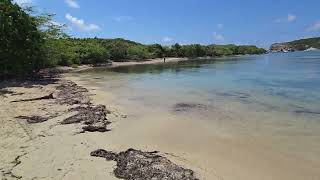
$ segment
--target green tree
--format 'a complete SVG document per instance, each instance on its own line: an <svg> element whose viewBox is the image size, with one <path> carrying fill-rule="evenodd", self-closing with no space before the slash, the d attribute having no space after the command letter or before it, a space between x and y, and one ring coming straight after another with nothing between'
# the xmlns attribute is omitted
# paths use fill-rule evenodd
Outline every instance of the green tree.
<svg viewBox="0 0 320 180"><path fill-rule="evenodd" d="M81 57L80 55L81 64L92 64L105 63L110 59L110 55L108 51L100 45L95 43L89 43L91 44L86 44L86 46L79 47L83 49L81 49Z"/></svg>
<svg viewBox="0 0 320 180"><path fill-rule="evenodd" d="M177 43L173 45L171 49L172 49L172 51L176 58L177 57L181 57L182 53L181 49L182 51L182 49L181 45Z"/></svg>
<svg viewBox="0 0 320 180"><path fill-rule="evenodd" d="M4 78L14 76L24 76L38 70L44 66L41 49L42 49L44 42L40 32L37 27L37 23L36 18L32 17L21 9L17 4L13 4L11 0L1 0L0 3L0 70L0 77Z"/></svg>
<svg viewBox="0 0 320 180"><path fill-rule="evenodd" d="M139 45L137 46L132 46L128 48L128 58L134 60L141 60L145 59L150 58L152 57L150 53L149 53L147 48L145 46Z"/></svg>
<svg viewBox="0 0 320 180"><path fill-rule="evenodd" d="M151 54L152 58L161 58L165 55L165 51L163 47L159 44L152 44L154 45L149 45L148 48L148 50Z"/></svg>

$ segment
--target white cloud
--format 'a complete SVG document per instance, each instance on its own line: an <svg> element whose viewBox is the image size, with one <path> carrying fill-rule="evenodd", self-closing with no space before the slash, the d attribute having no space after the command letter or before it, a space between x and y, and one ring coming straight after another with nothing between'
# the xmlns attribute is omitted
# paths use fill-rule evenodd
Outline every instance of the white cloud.
<svg viewBox="0 0 320 180"><path fill-rule="evenodd" d="M225 26L222 24L217 24L217 28L220 29L221 29Z"/></svg>
<svg viewBox="0 0 320 180"><path fill-rule="evenodd" d="M309 32L312 31L320 31L320 21L318 22L317 22L312 25L305 30Z"/></svg>
<svg viewBox="0 0 320 180"><path fill-rule="evenodd" d="M297 18L297 16L292 14L288 14L287 20L288 22L292 22L296 20Z"/></svg>
<svg viewBox="0 0 320 180"><path fill-rule="evenodd" d="M19 6L32 4L33 2L33 0L14 0L13 2L17 3Z"/></svg>
<svg viewBox="0 0 320 180"><path fill-rule="evenodd" d="M213 37L215 41L224 41L225 37L224 39L224 36L215 32L214 31Z"/></svg>
<svg viewBox="0 0 320 180"><path fill-rule="evenodd" d="M83 19L79 19L69 14L66 14L65 18L71 22L72 24L73 25L79 29L79 30L84 31L97 31L101 29L98 25L94 24L86 24Z"/></svg>
<svg viewBox="0 0 320 180"><path fill-rule="evenodd" d="M164 37L162 40L164 42L168 42L166 43L171 42L173 41L173 38L169 37Z"/></svg>
<svg viewBox="0 0 320 180"><path fill-rule="evenodd" d="M280 18L275 20L276 23L282 23L289 22L293 22L297 20L297 16L292 14L288 14L288 16L284 18Z"/></svg>
<svg viewBox="0 0 320 180"><path fill-rule="evenodd" d="M80 8L80 5L74 0L65 0L65 3L67 3L69 7L74 8Z"/></svg>
<svg viewBox="0 0 320 180"><path fill-rule="evenodd" d="M114 21L119 22L130 21L134 19L133 17L129 16L118 16L120 17L116 17L115 16Z"/></svg>

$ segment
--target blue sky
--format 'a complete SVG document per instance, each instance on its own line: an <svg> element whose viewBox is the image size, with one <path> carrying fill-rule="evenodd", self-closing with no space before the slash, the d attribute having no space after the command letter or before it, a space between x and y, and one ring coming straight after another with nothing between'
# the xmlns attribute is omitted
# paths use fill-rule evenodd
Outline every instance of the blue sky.
<svg viewBox="0 0 320 180"><path fill-rule="evenodd" d="M68 32L75 37L89 37L114 38L118 37L132 40L144 43L152 43L171 44L177 42L183 44L197 43L204 44L226 44L230 43L241 44L253 44L267 48L271 43L316 36L320 36L320 0L222 0L130 0L14 0L19 3L30 3L42 12L49 12L57 14L54 21L60 23L68 24Z"/></svg>

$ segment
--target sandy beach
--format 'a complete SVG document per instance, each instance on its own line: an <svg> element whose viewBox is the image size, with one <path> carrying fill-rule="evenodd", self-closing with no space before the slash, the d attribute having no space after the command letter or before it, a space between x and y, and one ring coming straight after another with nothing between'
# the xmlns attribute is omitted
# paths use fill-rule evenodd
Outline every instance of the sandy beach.
<svg viewBox="0 0 320 180"><path fill-rule="evenodd" d="M0 137L0 175L1 179L24 179L28 180L43 179L98 179L116 179L114 172L116 162L90 156L90 153L98 149L103 149L119 153L131 148L146 152L159 151L159 155L168 159L177 166L192 170L199 179L217 180L228 179L232 180L241 179L251 180L258 179L264 180L281 179L299 180L305 177L317 177L318 169L318 161L306 167L304 164L311 161L302 161L298 158L293 158L278 152L279 150L271 149L265 145L269 143L267 137L264 142L244 141L240 139L217 135L219 133L209 131L205 123L200 122L196 124L188 119L180 119L168 114L164 120L161 114L154 115L158 112L144 112L143 118L138 120L131 116L132 109L127 109L114 103L118 95L101 90L94 83L85 81L73 74L66 74L57 81L48 83L30 82L18 83L6 82L1 90L0 113L1 126ZM107 116L109 123L106 128L112 131L100 132L83 132L83 123L61 124L67 119L77 114L69 109L78 105L60 104L56 99L60 97L58 87L67 82L75 82L79 88L84 87L88 90L83 99L89 98L90 103L97 105L105 105L110 112ZM48 120L40 123L29 123L25 120L16 117L23 116L34 116L47 117ZM227 112L217 109L213 111L216 119L225 120L230 120ZM12 102L22 100L43 97L53 93L54 99L47 99L32 101ZM208 141L209 149L201 147Z"/></svg>
<svg viewBox="0 0 320 180"><path fill-rule="evenodd" d="M127 66L134 65L151 64L159 64L164 63L164 59L163 58L159 58L157 59L151 59L143 61L132 61L132 60L125 62L113 62L111 67ZM167 63L171 63L175 62L186 61L190 59L188 58L166 58L165 62Z"/></svg>
<svg viewBox="0 0 320 180"><path fill-rule="evenodd" d="M53 1L27 0L0 0L0 180L228 180L320 180L320 21L317 15L320 0L307 3L298 0L289 2L257 1L214 1L210 0L192 1L95 1L75 0Z"/></svg>
<svg viewBox="0 0 320 180"><path fill-rule="evenodd" d="M177 58L167 57L164 63L164 58L148 59L141 61L132 60L118 61L112 61L112 64L102 64L98 66L81 65L76 68L69 68L67 69L72 69L73 72L80 72L96 68L113 68L127 66L142 65L161 64L167 63L167 64L171 63L175 63L187 61L192 60L199 60L214 59L211 57L201 57L189 58L185 57ZM229 58L232 57L234 56L229 56ZM220 57L218 58L222 58L224 57Z"/></svg>
<svg viewBox="0 0 320 180"><path fill-rule="evenodd" d="M85 180L90 179L117 179L113 173L115 162L109 162L102 158L98 158L90 156L90 152L103 148L115 152L125 151L130 148L139 148L144 151L153 151L157 150L142 144L130 147L129 138L126 146L117 142L117 139L113 137L124 133L119 131L120 125L117 123L127 118L117 107L110 107L106 104L110 112L108 112L107 119L113 123L107 127L112 131L102 132L83 132L83 124L79 123L63 124L66 119L75 116L76 112L69 111L76 105L65 105L57 103L55 99L49 99L26 101L19 100L28 100L46 96L52 93L55 98L58 93L57 87L66 82L71 82L76 79L68 77L62 77L58 81L48 83L28 82L18 83L10 82L6 82L2 84L0 99L0 118L1 122L0 143L0 175L1 179L24 179L28 180L41 179L81 179ZM88 98L94 103L107 102L113 95L101 92L93 87L88 87ZM31 117L34 116L44 117L48 120L41 122L34 122L18 117ZM162 156L169 156L170 160L180 165L185 164L180 158L159 152ZM118 133L113 134L117 128Z"/></svg>

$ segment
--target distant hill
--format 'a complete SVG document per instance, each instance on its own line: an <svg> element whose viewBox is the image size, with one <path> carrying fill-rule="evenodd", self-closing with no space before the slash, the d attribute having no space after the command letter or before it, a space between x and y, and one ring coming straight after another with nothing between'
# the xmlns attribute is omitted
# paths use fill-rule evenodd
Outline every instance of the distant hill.
<svg viewBox="0 0 320 180"><path fill-rule="evenodd" d="M310 49L320 49L320 37L316 37L318 38L312 38L297 40L289 42L281 43L276 43L271 46L270 49L271 52L278 52L295 51L302 51Z"/></svg>

